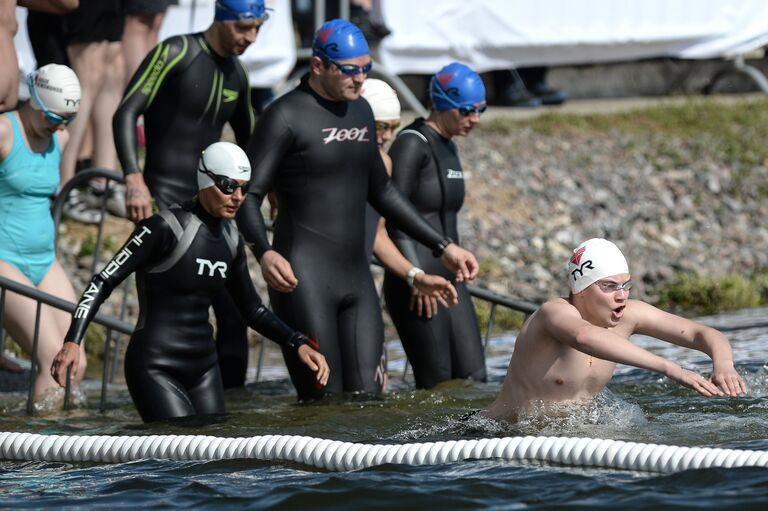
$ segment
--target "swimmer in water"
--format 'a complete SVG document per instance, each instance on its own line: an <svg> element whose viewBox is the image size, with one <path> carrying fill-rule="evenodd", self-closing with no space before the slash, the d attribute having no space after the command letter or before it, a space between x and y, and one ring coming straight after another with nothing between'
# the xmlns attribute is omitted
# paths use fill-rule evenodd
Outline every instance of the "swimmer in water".
<svg viewBox="0 0 768 511"><path fill-rule="evenodd" d="M704 396L737 396L746 392L746 385L734 368L732 351L728 339L717 330L660 310L644 302L628 299L632 284L626 260L617 246L610 241L595 238L584 242L575 249L568 264L569 296L548 301L526 321L517 338L514 351L501 392L484 413L491 418L515 420L521 412L529 411L534 407L546 413L549 404L553 411L562 409L562 404L588 402L606 387L613 374L617 362L657 372ZM642 348L629 341L632 334L652 336L680 346L704 352L713 360L713 372L710 380Z"/></svg>

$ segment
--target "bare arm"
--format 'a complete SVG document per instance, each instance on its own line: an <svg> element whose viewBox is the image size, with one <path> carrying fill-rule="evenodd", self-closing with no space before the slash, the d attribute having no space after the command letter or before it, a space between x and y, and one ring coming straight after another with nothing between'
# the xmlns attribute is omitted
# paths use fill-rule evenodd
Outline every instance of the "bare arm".
<svg viewBox="0 0 768 511"><path fill-rule="evenodd" d="M552 338L577 350L602 359L650 370L664 375L704 396L724 395L717 387L696 373L685 370L676 363L665 359L646 350L608 329L595 326L583 319L575 308L563 300L549 302L541 307L540 311L545 329Z"/></svg>
<svg viewBox="0 0 768 511"><path fill-rule="evenodd" d="M711 358L713 363L713 371L712 380L723 391L732 396L745 393L746 386L743 380L735 370L731 346L726 336L717 330L676 315L668 313L646 303L638 301L631 301L632 307L632 313L637 319L636 333L652 336L683 347L703 352Z"/></svg>

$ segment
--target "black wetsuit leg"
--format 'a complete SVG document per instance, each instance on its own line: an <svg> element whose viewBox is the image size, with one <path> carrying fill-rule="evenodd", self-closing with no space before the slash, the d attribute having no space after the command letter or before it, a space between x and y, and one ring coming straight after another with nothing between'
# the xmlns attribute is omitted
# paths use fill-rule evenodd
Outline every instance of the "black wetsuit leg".
<svg viewBox="0 0 768 511"><path fill-rule="evenodd" d="M360 391L373 394L381 393L383 382L381 364L383 340L383 325L378 297L367 263L358 255L363 247L359 244L356 250L341 250L337 247L329 247L326 239L306 231L294 238L295 242L286 252L292 261L292 267L300 283L291 293L281 293L270 289L271 303L276 314L294 329L304 332L317 343L332 370L327 386L323 389L316 386L314 375L299 361L295 351L282 350L293 383L301 400L319 399L324 392ZM334 250L334 254L326 254L329 248Z"/></svg>

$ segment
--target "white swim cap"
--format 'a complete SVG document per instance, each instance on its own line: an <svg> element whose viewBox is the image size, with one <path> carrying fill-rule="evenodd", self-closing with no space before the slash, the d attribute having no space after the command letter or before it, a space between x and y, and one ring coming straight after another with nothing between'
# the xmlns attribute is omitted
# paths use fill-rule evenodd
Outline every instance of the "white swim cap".
<svg viewBox="0 0 768 511"><path fill-rule="evenodd" d="M382 80L369 78L364 81L361 92L362 96L368 101L373 111L375 120L388 120L400 118L401 107L395 90Z"/></svg>
<svg viewBox="0 0 768 511"><path fill-rule="evenodd" d="M30 89L31 107L37 110L47 110L56 113L77 113L81 102L81 90L80 83L74 71L67 66L56 64L48 64L29 74L27 83Z"/></svg>
<svg viewBox="0 0 768 511"><path fill-rule="evenodd" d="M231 178L232 179L249 181L251 176L251 166L248 158L245 152L237 145L229 142L217 142L210 145L204 150L199 163L199 170L208 170L214 174ZM198 171L197 176L199 189L203 189L214 186L214 182L208 175L201 171Z"/></svg>
<svg viewBox="0 0 768 511"><path fill-rule="evenodd" d="M598 280L620 274L629 273L627 261L621 251L614 243L602 238L592 238L579 245L574 251L567 266L570 289L573 294L577 294Z"/></svg>

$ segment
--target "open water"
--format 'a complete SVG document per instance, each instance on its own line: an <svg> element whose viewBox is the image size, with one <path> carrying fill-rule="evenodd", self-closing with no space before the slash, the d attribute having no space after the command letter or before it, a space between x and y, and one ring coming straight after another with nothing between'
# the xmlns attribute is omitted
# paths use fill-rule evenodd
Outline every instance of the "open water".
<svg viewBox="0 0 768 511"><path fill-rule="evenodd" d="M763 309L706 319L727 332L733 344L737 368L749 385L748 395L736 399L699 397L656 374L621 366L609 387L592 405L559 419L528 419L514 425L484 419L458 420L462 413L488 405L500 387L515 337L494 338L488 352L489 384L452 381L430 391L415 391L402 377L404 363L398 343L389 344L391 391L378 401L347 396L312 405L297 405L283 371L276 363L266 374L271 380L226 393L229 416L210 425L141 424L124 387L111 387L107 414L98 414L98 384L83 386L89 402L82 409L25 417L22 393L0 394L0 431L22 431L55 434L200 434L226 436L293 434L367 443L393 443L523 435L580 436L666 444L768 450L768 313ZM292 463L251 461L177 462L150 460L112 465L0 461L0 508L15 509L63 508L88 509L346 509L627 509L768 509L768 470L753 468L691 470L669 475L500 461L471 461L435 466L388 465L338 474ZM637 338L639 344L707 374L711 369L706 356L649 339Z"/></svg>

